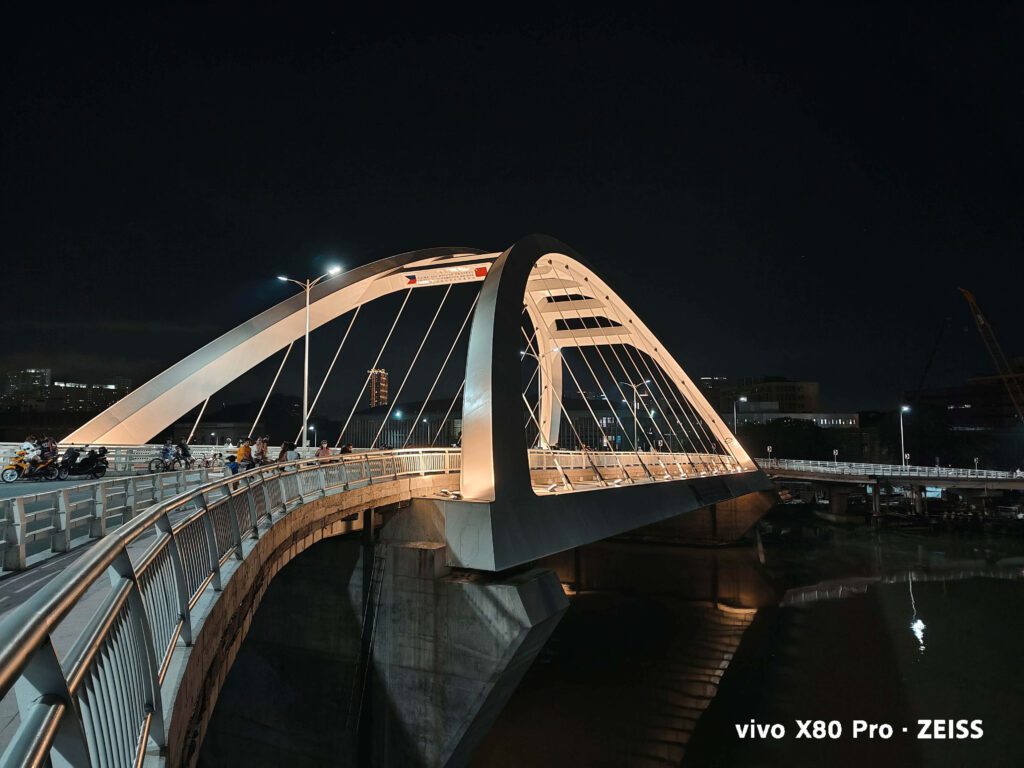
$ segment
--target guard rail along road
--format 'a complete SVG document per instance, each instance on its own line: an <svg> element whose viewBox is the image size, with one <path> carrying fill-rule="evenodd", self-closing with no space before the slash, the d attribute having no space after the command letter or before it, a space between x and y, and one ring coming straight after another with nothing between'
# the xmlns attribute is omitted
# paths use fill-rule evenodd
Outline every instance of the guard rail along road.
<svg viewBox="0 0 1024 768"><path fill-rule="evenodd" d="M176 653L185 658L206 614L193 615L193 609L208 590L220 590L235 571L229 560L243 561L263 533L290 512L315 499L406 476L460 472L461 453L452 449L416 449L348 455L270 465L214 481L157 503L101 539L24 604L11 611L0 624L0 694L14 690L21 722L1 759L4 766L132 766L159 759L167 747L164 698L173 699L174 676L167 673ZM70 648L59 657L53 642L54 633L73 612L78 631ZM87 592L95 593L105 577L111 582L99 600L82 601Z"/></svg>
<svg viewBox="0 0 1024 768"><path fill-rule="evenodd" d="M0 500L0 542L3 571L22 570L46 558L69 551L75 546L106 535L109 529L125 522L152 505L221 476L224 471L201 468L154 474L137 475L78 484L62 484L52 490L42 490ZM25 484L25 490L51 487L30 482Z"/></svg>
<svg viewBox="0 0 1024 768"><path fill-rule="evenodd" d="M1024 477L1009 471L987 470L963 468L930 466L921 466L820 461L759 458L755 460L763 470L777 469L839 475L905 478L931 478L947 480L964 479L982 479L1001 480L1024 479Z"/></svg>

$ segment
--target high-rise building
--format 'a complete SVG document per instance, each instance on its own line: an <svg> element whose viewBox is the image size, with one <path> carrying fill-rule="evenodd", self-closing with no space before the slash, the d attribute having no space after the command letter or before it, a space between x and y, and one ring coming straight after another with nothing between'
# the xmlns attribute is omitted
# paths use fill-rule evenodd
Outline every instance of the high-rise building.
<svg viewBox="0 0 1024 768"><path fill-rule="evenodd" d="M42 396L51 384L52 376L52 370L48 368L33 368L6 373L4 384L4 391L0 393L5 395Z"/></svg>
<svg viewBox="0 0 1024 768"><path fill-rule="evenodd" d="M368 371L370 375L369 388L369 404L370 408L382 405L387 405L389 401L388 396L388 372L382 368L376 368Z"/></svg>

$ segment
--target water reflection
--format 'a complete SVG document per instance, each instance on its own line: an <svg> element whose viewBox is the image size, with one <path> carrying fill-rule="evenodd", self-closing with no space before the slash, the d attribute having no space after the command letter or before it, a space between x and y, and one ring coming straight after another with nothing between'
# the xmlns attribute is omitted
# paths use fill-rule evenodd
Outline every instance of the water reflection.
<svg viewBox="0 0 1024 768"><path fill-rule="evenodd" d="M715 766L884 765L1022 765L1024 753L1017 737L1016 713L1024 703L1024 669L1018 663L1017 639L1024 630L1024 543L1020 539L833 526L809 520L777 518L765 526L763 565L755 547L715 550L605 542L549 561L571 593L572 607L479 750L475 766L653 765ZM915 740L918 718L983 719L984 738L964 741ZM835 741L795 740L795 718L835 719L843 724L847 735ZM785 723L790 736L780 740L738 740L734 726L751 720ZM890 740L853 740L848 735L854 718L893 724L895 733Z"/></svg>
<svg viewBox="0 0 1024 768"><path fill-rule="evenodd" d="M555 569L571 597L572 606L477 753L475 766L678 765L700 716L715 697L722 678L760 606L777 604L780 595L751 548L697 549L616 542L604 542L546 560L541 565Z"/></svg>

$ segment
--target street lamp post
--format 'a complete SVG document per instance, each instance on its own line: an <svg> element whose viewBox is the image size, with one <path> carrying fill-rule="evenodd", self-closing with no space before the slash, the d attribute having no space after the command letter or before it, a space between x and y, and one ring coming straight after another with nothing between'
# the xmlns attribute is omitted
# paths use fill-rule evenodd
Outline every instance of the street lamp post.
<svg viewBox="0 0 1024 768"><path fill-rule="evenodd" d="M633 391L633 406L632 411L634 423L633 438L634 449L639 450L637 443L638 435L637 425L638 421L638 391L640 386L648 385L652 382L648 379L639 384L634 384L630 382L620 381L619 383L630 387Z"/></svg>
<svg viewBox="0 0 1024 768"><path fill-rule="evenodd" d="M305 324L304 349L303 405L302 448L307 447L308 395L309 354L310 344L309 338L310 328L310 294L313 287L324 279L338 274L342 269L338 266L330 266L326 273L316 278L303 281L296 280L283 275L277 277L281 281L294 283L305 291Z"/></svg>
<svg viewBox="0 0 1024 768"><path fill-rule="evenodd" d="M907 461L907 456L905 448L904 433L903 415L911 410L910 406L906 405L901 405L899 413L900 425L900 431L901 451L903 466L906 467Z"/></svg>
<svg viewBox="0 0 1024 768"><path fill-rule="evenodd" d="M833 451L834 463L837 464L838 462L838 449L833 449Z"/></svg>
<svg viewBox="0 0 1024 768"><path fill-rule="evenodd" d="M768 461L769 466L771 466L771 457L773 449L773 445L768 445L767 447Z"/></svg>
<svg viewBox="0 0 1024 768"><path fill-rule="evenodd" d="M978 470L979 458L979 457L974 457L974 467L976 474Z"/></svg>
<svg viewBox="0 0 1024 768"><path fill-rule="evenodd" d="M737 403L746 403L748 400L747 396L741 396L734 401L733 406L733 431L734 435L738 437Z"/></svg>

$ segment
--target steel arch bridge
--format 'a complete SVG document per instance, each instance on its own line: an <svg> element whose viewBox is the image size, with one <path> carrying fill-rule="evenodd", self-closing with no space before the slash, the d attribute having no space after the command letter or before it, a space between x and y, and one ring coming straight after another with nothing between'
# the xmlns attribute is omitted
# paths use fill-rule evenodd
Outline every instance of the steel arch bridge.
<svg viewBox="0 0 1024 768"><path fill-rule="evenodd" d="M192 764L212 704L270 579L291 559L322 538L372 530L375 507L417 502L415 514L449 567L503 573L540 557L772 489L769 482L657 337L583 258L555 239L534 234L498 254L451 248L412 252L375 262L318 285L311 298L311 325L314 329L387 295L466 283L480 284L463 327L469 326L464 379L462 448L371 451L319 460L284 461L209 483L156 503L116 528L0 623L0 691L16 691L21 721L3 760L19 764L93 765ZM65 438L64 442L142 444L233 380L303 336L305 299L297 296L269 309L179 362ZM566 402L574 390L603 438L615 420L629 450L562 449L558 441L578 430ZM555 582L555 592L534 593L520 605L527 622L556 614L562 595ZM618 400L650 437L644 447L624 430ZM69 649L54 648L57 629L82 621ZM94 594L107 576L111 587L101 599ZM636 404L640 387L646 387L644 409ZM587 386L597 386L602 395L588 397ZM634 388L633 408L622 386Z"/></svg>
<svg viewBox="0 0 1024 768"><path fill-rule="evenodd" d="M670 406L674 402L693 430L705 433L704 453L710 445L729 462L720 469L750 471L757 468L689 377L650 329L586 261L566 245L550 237L537 235L525 238L500 254L464 248L435 248L406 253L368 264L315 286L310 301L310 326L313 330L383 296L410 290L422 290L455 283L480 283L479 300L473 318L466 362L463 441L467 457L463 493L468 499L493 500L502 484L528 486L525 437L503 416L520 410L522 394L512 385L519 380L523 342L519 316L525 312L536 332L528 342L537 349L539 414L536 419L540 448L557 444L562 420L564 350L614 345L629 346L643 362L647 374L658 373L657 383ZM63 443L132 445L145 443L228 384L303 337L305 332L303 296L295 295L226 333L152 379L64 438ZM671 418L685 429L675 408Z"/></svg>

